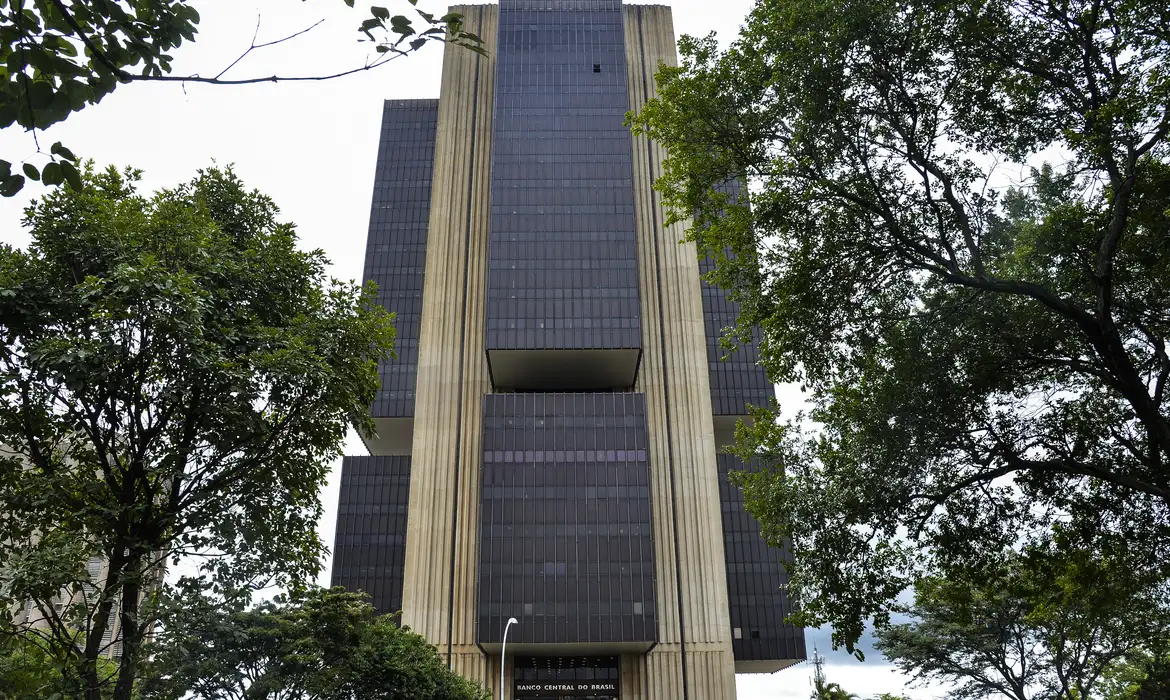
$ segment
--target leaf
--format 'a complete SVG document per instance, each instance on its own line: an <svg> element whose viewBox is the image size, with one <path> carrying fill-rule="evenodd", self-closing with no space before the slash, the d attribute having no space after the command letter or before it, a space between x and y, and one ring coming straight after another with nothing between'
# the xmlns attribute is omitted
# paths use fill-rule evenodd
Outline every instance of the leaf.
<svg viewBox="0 0 1170 700"><path fill-rule="evenodd" d="M50 153L72 161L76 161L77 157L59 141L53 144L50 149Z"/></svg>
<svg viewBox="0 0 1170 700"><path fill-rule="evenodd" d="M38 169L30 163L24 163L22 167L23 171L28 178L35 181L40 179L40 175Z"/></svg>
<svg viewBox="0 0 1170 700"><path fill-rule="evenodd" d="M374 6L370 8L373 16L381 20L389 19L391 13L384 7Z"/></svg>
<svg viewBox="0 0 1170 700"><path fill-rule="evenodd" d="M427 43L427 39L423 37L420 37L413 40L409 43L411 50L417 50Z"/></svg>
<svg viewBox="0 0 1170 700"><path fill-rule="evenodd" d="M0 179L7 178L11 173L11 163L7 161L0 160Z"/></svg>
<svg viewBox="0 0 1170 700"><path fill-rule="evenodd" d="M64 180L64 175L62 167L59 162L51 162L45 165L41 174L44 184L52 186L60 185Z"/></svg>
<svg viewBox="0 0 1170 700"><path fill-rule="evenodd" d="M55 93L54 86L44 80L38 80L32 82L28 89L28 97L33 109L42 109L47 107L52 103Z"/></svg>
<svg viewBox="0 0 1170 700"><path fill-rule="evenodd" d="M73 191L80 191L83 187L83 181L80 173L72 161L62 161L60 165L63 177Z"/></svg>
<svg viewBox="0 0 1170 700"><path fill-rule="evenodd" d="M354 7L354 0L344 0L345 4L350 7Z"/></svg>
<svg viewBox="0 0 1170 700"><path fill-rule="evenodd" d="M11 100L0 101L0 129L6 128L15 122L19 113L20 107L19 101Z"/></svg>
<svg viewBox="0 0 1170 700"><path fill-rule="evenodd" d="M7 197L13 197L24 187L25 179L22 175L17 174L6 177L0 180L0 196Z"/></svg>

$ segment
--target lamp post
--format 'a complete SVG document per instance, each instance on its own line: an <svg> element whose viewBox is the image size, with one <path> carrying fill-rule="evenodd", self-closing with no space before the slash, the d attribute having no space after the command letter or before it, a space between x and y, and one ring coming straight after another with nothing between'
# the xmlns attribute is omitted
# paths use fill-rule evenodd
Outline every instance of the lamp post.
<svg viewBox="0 0 1170 700"><path fill-rule="evenodd" d="M500 696L500 700L504 700L505 696L505 653L507 636L509 627L514 624L519 624L515 618L509 618L504 629L501 647L501 671Z"/></svg>

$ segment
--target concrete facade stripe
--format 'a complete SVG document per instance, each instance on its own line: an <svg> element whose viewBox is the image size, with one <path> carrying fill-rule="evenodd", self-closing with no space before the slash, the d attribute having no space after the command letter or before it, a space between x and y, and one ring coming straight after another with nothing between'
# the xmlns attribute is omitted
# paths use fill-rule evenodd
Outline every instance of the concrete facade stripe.
<svg viewBox="0 0 1170 700"><path fill-rule="evenodd" d="M656 275L650 274L655 260L652 211L654 204L650 188L652 183L648 165L649 141L643 138L633 138L634 178L638 265L643 272L640 278L640 291L643 310L643 359L636 389L646 394L648 423L655 428L650 435L652 499L652 508L657 570L656 593L659 610L659 644L676 644L680 641L675 563L673 554L674 530L673 505L668 471L669 465L665 431L657 429L665 424L666 409L662 389L663 376L661 359L659 299ZM627 50L628 82L631 110L639 110L645 101L643 85L645 57L641 49L639 8L625 7L624 12L624 27Z"/></svg>
<svg viewBox="0 0 1170 700"><path fill-rule="evenodd" d="M736 697L722 533L709 525L720 518L718 479L697 254L693 244L681 243L684 225L653 226L653 220L663 221L661 202L652 189L653 180L661 173L662 151L657 145L635 138L635 189L639 214L639 254L644 275L661 274L656 284L643 284L644 346L646 350L643 377L651 426L664 427L668 416L673 427L669 449L660 445L666 430L658 430L655 441L659 479L666 455L674 459L674 504L663 503L671 488L656 489L655 519L656 537L670 522L673 509L678 549L678 587L659 599L663 614L661 641L686 640L686 645L661 644L647 656L651 697L722 700ZM627 6L625 10L627 44L629 48L631 109L636 110L655 94L654 74L661 63L676 64L671 10L660 6ZM679 678L682 659L669 664L667 656L685 656L688 688L670 689L670 678ZM667 600L677 600L682 613L681 629L668 629ZM674 579L674 572L660 565L659 591L672 588L663 582ZM671 390L669 407L658 397L667 384ZM657 267L647 257L656 251L659 258ZM659 563L670 559L659 554ZM659 289L662 312L658 313Z"/></svg>
<svg viewBox="0 0 1170 700"><path fill-rule="evenodd" d="M470 179L470 209L468 213L468 291L465 320L467 332L462 361L464 367L462 439L458 465L461 487L457 506L455 540L452 643L465 651L458 652L465 663L484 663L482 654L474 645L475 635L479 513L481 486L482 397L491 390L484 345L487 258L490 215L490 170L492 146L492 106L494 102L495 74L494 44L497 33L498 7L494 6L455 6L450 11L464 13L469 28L473 16L476 28L468 29L484 38L488 56L479 60L480 72L476 84L478 108L474 134L476 155Z"/></svg>
<svg viewBox="0 0 1170 700"><path fill-rule="evenodd" d="M495 75L490 53L494 45L496 6L453 6L450 11L464 14L465 28L483 37L489 58L461 49L445 50L439 112L420 339L415 431L410 495L402 621L446 652L449 647L468 677L482 676L483 654L470 645L474 631L468 631L466 608L474 602L475 531L478 484L479 399L486 390L482 342L483 257L486 247L487 179L491 152L490 125L493 79L475 80L477 66L481 76ZM456 501L456 476L463 487ZM462 332L466 319L469 329L465 337Z"/></svg>

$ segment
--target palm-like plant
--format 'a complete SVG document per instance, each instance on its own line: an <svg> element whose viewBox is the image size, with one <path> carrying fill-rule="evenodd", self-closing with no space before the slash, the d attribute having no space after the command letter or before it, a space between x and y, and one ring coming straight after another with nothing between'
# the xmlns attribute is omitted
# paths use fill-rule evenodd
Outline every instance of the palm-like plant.
<svg viewBox="0 0 1170 700"><path fill-rule="evenodd" d="M811 700L859 700L857 695L846 691L837 683L827 683L823 668L824 659L814 648L814 666L813 691L810 697Z"/></svg>

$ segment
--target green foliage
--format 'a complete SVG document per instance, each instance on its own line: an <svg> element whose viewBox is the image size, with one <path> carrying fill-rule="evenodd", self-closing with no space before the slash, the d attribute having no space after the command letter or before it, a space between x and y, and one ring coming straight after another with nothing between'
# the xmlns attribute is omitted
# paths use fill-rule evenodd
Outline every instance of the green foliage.
<svg viewBox="0 0 1170 700"><path fill-rule="evenodd" d="M837 683L827 681L824 671L824 659L814 649L814 666L813 689L809 700L858 700L858 696L845 690Z"/></svg>
<svg viewBox="0 0 1170 700"><path fill-rule="evenodd" d="M712 38L681 40L682 63L658 72L659 96L630 121L665 147L669 156L658 184L674 220L692 220L687 236L718 263L711 277L742 305L741 328L762 328L761 358L772 380L800 384L811 403L808 415L780 424L775 407L761 407L737 444L744 456L768 455L771 468L740 476L748 506L773 544L792 540L791 586L803 605L798 622L834 625L834 643L852 649L869 619L883 624L897 595L917 580L963 566L987 565L1024 546L1069 553L1125 551L1163 582L1170 571L1170 414L1168 410L1170 307L1170 40L1164 3L1096 0L1050 3L1039 0L759 0L736 42L722 52ZM747 196L733 203L717 189L733 177L748 180ZM1030 167L1046 159L1060 167Z"/></svg>
<svg viewBox="0 0 1170 700"><path fill-rule="evenodd" d="M43 700L58 691L63 679L59 669L41 649L29 643L21 636L8 636L0 640L0 700Z"/></svg>
<svg viewBox="0 0 1170 700"><path fill-rule="evenodd" d="M93 688L86 697L96 700L96 665L112 613L120 615L122 653L115 698L129 700L143 638L156 619L157 586L165 560L184 556L219 588L232 589L255 582L296 587L316 575L324 548L314 529L322 510L318 494L351 426L371 430L368 407L378 389L377 361L389 354L394 335L390 316L376 304L373 289L327 280L323 252L298 250L294 226L278 221L278 209L268 197L247 189L231 171L205 170L189 183L148 197L136 192L137 172L86 171L82 189L55 189L25 211L33 242L27 250L0 247L0 444L0 542L0 606L34 603L48 626L24 631L61 658L72 658L62 650L80 649L77 672ZM92 582L84 564L94 554L106 557L110 575Z"/></svg>
<svg viewBox="0 0 1170 700"><path fill-rule="evenodd" d="M38 644L35 638L24 634L10 633L0 637L0 700L53 700L80 696L81 681L74 672L74 667L66 660L59 660ZM98 676L101 683L103 698L108 698L112 690L111 680L116 672L116 664L104 658L98 662Z"/></svg>
<svg viewBox="0 0 1170 700"><path fill-rule="evenodd" d="M414 18L404 15L391 16L387 8L375 6L359 29L374 45L379 58L361 67L330 76L263 77L239 79L223 76L253 49L263 48L292 37L257 44L255 39L238 60L216 75L172 76L173 52L196 38L200 16L192 0L6 0L0 3L0 110L0 130L15 124L30 130L46 128L103 99L121 84L145 81L169 81L235 84L282 80L322 80L373 68L392 58L416 51L430 41L446 41L483 53L479 37L463 30L461 15L454 13L438 17L414 8L418 0L406 0L414 9ZM56 144L50 151L45 184L56 185L66 182L78 189L79 178L73 154ZM24 175L0 173L0 194L11 197L24 186ZM32 180L40 179L36 167L25 164L25 175ZM344 0L352 8L354 0Z"/></svg>
<svg viewBox="0 0 1170 700"><path fill-rule="evenodd" d="M1121 659L1104 673L1101 682L1103 700L1156 700L1170 696L1170 655L1164 655L1160 658L1147 650L1139 649Z"/></svg>
<svg viewBox="0 0 1170 700"><path fill-rule="evenodd" d="M915 604L908 610L914 621L878 629L876 647L903 671L923 681L940 682L951 688L947 698L955 700L1007 697L1017 700L1085 700L1112 696L1099 688L1102 679L1119 672L1125 659L1141 658L1146 649L1166 647L1170 614L1158 581L1151 581L1146 571L1116 552L1070 560L1044 552L1032 551L1011 557L994 567L945 578L925 578L917 582Z"/></svg>
<svg viewBox="0 0 1170 700"><path fill-rule="evenodd" d="M397 625L392 615L377 616L366 596L335 589L311 589L295 596L261 604L249 610L193 596L175 600L176 610L160 633L143 692L143 700L178 700L191 694L199 700L242 699L327 700L488 700L484 690L450 671L426 639Z"/></svg>

